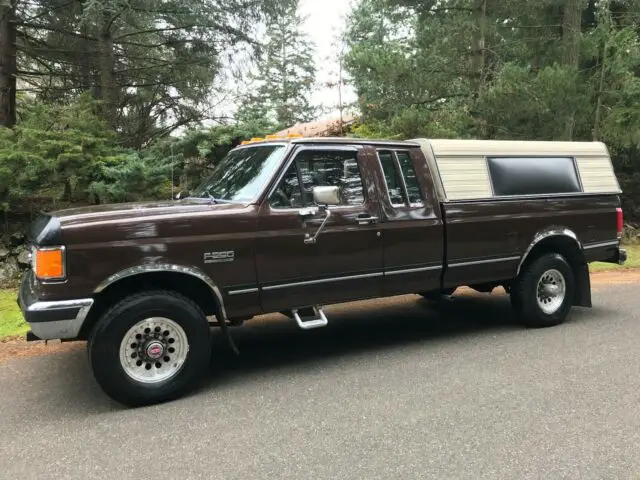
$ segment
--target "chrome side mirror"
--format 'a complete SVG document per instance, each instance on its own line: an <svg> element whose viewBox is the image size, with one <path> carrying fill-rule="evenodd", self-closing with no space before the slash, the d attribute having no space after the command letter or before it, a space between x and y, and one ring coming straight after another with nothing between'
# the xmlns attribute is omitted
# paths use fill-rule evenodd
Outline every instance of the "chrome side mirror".
<svg viewBox="0 0 640 480"><path fill-rule="evenodd" d="M340 194L339 187L335 186L318 186L313 188L313 198L314 202L318 205L325 206L335 206L340 204Z"/></svg>
<svg viewBox="0 0 640 480"><path fill-rule="evenodd" d="M313 207L300 210L300 216L304 219L314 216L319 210L325 212L325 218L313 236L306 234L304 241L305 244L315 244L317 239L331 215L330 206L340 205L340 195L339 188L335 186L319 186L313 188L313 199L318 207Z"/></svg>

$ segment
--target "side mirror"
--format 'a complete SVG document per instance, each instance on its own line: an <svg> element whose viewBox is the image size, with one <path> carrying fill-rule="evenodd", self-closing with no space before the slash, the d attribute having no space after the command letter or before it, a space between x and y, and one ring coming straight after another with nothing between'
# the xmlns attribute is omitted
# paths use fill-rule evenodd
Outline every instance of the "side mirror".
<svg viewBox="0 0 640 480"><path fill-rule="evenodd" d="M340 192L339 187L335 186L318 186L313 188L313 198L314 202L318 205L325 206L335 206L340 204Z"/></svg>
<svg viewBox="0 0 640 480"><path fill-rule="evenodd" d="M327 207L341 204L340 203L340 196L339 188L335 186L320 186L313 188L313 199L315 204L318 205L320 210L325 212L325 217L323 221L316 232L312 237L308 234L305 235L304 244L315 244L319 235L325 226L331 215L331 210ZM314 215L318 209L314 208L300 210L300 214L302 218L307 218Z"/></svg>

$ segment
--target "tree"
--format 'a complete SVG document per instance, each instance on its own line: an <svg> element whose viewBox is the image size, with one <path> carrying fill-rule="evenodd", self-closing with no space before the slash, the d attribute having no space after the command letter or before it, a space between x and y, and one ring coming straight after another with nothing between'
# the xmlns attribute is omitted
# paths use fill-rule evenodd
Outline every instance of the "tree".
<svg viewBox="0 0 640 480"><path fill-rule="evenodd" d="M168 134L177 128L195 125L214 116L210 107L211 87L222 76L225 56L233 54L235 48L253 48L259 22L277 6L278 0L46 0L36 0L32 2L21 2L16 11L18 59L17 75L28 85L27 89L46 101L71 100L87 90L102 103L98 111L123 144L136 148L142 147L155 138Z"/></svg>
<svg viewBox="0 0 640 480"><path fill-rule="evenodd" d="M284 0L281 4L281 9L274 15L270 16L266 24L266 33L262 53L257 62L257 72L252 79L256 93L248 93L238 111L238 119L245 123L260 119L262 123L278 130L286 128L298 123L310 121L315 113L315 109L310 103L310 96L314 87L316 68L314 58L314 47L308 37L301 29L304 19L299 15L299 0Z"/></svg>
<svg viewBox="0 0 640 480"><path fill-rule="evenodd" d="M629 216L640 216L640 109L640 2L617 0L538 0L534 3L509 0L361 0L349 19L347 34L349 50L346 64L359 96L364 124L356 130L358 134L401 138L427 136L555 140L604 140L612 153L615 167L624 189L623 204Z"/></svg>
<svg viewBox="0 0 640 480"><path fill-rule="evenodd" d="M7 127L13 127L16 121L16 54L15 43L16 39L15 20L16 5L17 0L0 0L0 126Z"/></svg>

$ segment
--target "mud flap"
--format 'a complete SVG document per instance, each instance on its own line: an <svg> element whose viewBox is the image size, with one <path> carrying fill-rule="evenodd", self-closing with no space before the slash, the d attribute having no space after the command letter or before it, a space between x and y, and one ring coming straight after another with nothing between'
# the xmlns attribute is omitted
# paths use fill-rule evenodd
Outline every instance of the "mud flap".
<svg viewBox="0 0 640 480"><path fill-rule="evenodd" d="M589 268L587 263L583 263L575 274L576 280L576 288L573 306L592 308L591 288Z"/></svg>
<svg viewBox="0 0 640 480"><path fill-rule="evenodd" d="M228 344L232 351L237 355L241 354L240 353L231 335L229 327L226 321L224 320L218 322L220 329Z"/></svg>

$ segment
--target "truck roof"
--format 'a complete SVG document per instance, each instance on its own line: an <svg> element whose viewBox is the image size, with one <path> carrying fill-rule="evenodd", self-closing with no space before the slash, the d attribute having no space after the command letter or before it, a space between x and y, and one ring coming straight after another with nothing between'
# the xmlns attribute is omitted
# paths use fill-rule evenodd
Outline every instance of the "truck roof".
<svg viewBox="0 0 640 480"><path fill-rule="evenodd" d="M367 139L363 139L340 137L277 137L279 138L255 139L243 146L262 145L276 143L309 144L323 144L366 145L389 146L420 147L419 143L415 141Z"/></svg>

